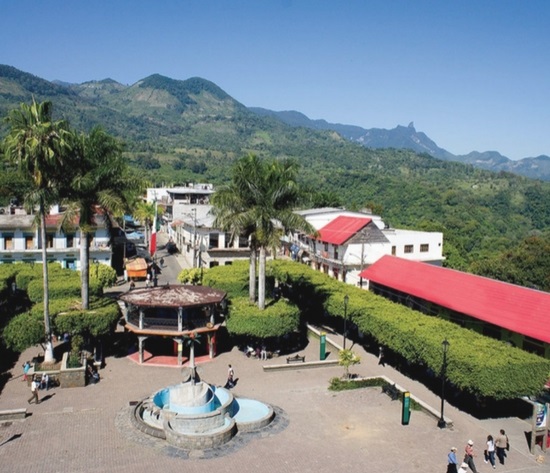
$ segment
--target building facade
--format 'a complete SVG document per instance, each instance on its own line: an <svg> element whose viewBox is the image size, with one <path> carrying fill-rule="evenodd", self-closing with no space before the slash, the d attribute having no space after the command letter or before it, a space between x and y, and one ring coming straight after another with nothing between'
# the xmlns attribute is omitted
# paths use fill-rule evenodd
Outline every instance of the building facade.
<svg viewBox="0 0 550 473"><path fill-rule="evenodd" d="M58 262L64 268L80 270L80 231L76 226L71 230L63 230L60 226L63 215L59 212L58 208L53 208L46 220L46 242L41 241L40 229L36 222L37 215L29 215L22 209L13 209L9 212L0 214L0 264L21 263L42 263L42 250L44 243L47 249L48 262ZM90 260L111 266L112 261L112 253L109 234L106 227L103 215L96 215L96 228L90 233Z"/></svg>
<svg viewBox="0 0 550 473"><path fill-rule="evenodd" d="M440 266L443 261L443 234L438 232L427 232L396 229L388 227L379 216L365 213L348 211L341 209L326 208L298 211L318 232L317 236L296 233L286 240L285 252L295 259L308 264L313 268L339 280L362 287L363 283L360 273L385 255L392 255L415 261L421 261Z"/></svg>

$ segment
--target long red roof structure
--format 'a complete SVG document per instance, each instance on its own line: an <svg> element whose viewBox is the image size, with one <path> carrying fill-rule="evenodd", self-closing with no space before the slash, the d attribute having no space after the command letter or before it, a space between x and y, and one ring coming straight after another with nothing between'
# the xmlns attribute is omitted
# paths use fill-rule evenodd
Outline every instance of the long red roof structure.
<svg viewBox="0 0 550 473"><path fill-rule="evenodd" d="M319 235L317 240L337 245L341 245L347 241L373 220L369 218L365 218L346 216L339 216L333 220L318 231Z"/></svg>
<svg viewBox="0 0 550 473"><path fill-rule="evenodd" d="M362 272L360 277L434 303L452 310L543 342L550 343L550 293L544 292L454 270L386 255Z"/></svg>

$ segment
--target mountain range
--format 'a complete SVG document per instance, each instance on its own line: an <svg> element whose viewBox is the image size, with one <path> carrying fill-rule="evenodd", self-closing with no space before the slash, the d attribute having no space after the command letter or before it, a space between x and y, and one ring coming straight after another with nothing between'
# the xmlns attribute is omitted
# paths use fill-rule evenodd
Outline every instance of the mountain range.
<svg viewBox="0 0 550 473"><path fill-rule="evenodd" d="M0 117L23 102L29 102L33 96L38 100L53 100L55 113L68 120L75 128L87 130L98 123L115 135L123 138L131 151L150 151L170 153L176 150L188 151L196 147L212 147L234 157L245 151L259 152L267 147L281 149L289 146L300 132L291 130L309 130L325 133L324 135L300 135L300 139L313 140L319 146L328 139L335 143L342 139L373 149L389 148L407 149L445 161L454 161L495 172L507 172L535 179L550 181L550 157L544 155L513 161L495 151L473 152L466 155L455 155L440 147L424 133L416 130L413 123L391 129L365 129L358 126L330 123L324 120L313 120L298 111L275 111L254 107L248 107L238 102L215 84L202 78L192 78L182 81L154 74L131 85L123 85L111 79L74 84L58 81L51 82L7 65L0 65ZM5 124L0 133L5 133Z"/></svg>
<svg viewBox="0 0 550 473"><path fill-rule="evenodd" d="M369 148L384 148L411 149L419 153L425 153L438 159L459 162L483 169L495 172L508 172L535 179L550 180L550 157L545 155L530 157L514 161L496 151L489 151L481 152L473 151L465 155L455 155L440 147L424 133L416 130L412 121L407 127L400 125L392 129L383 129L377 128L365 129L358 126L330 123L324 120L312 120L302 113L295 111L276 111L255 107L250 109L259 115L274 117L291 126L298 127L303 127L320 130L332 130L337 132L345 138Z"/></svg>

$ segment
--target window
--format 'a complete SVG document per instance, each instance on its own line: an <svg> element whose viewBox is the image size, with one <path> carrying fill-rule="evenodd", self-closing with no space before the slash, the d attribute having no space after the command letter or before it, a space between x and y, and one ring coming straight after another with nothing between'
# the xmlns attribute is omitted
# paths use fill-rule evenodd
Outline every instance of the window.
<svg viewBox="0 0 550 473"><path fill-rule="evenodd" d="M420 252L429 252L429 244L421 244L420 247Z"/></svg>
<svg viewBox="0 0 550 473"><path fill-rule="evenodd" d="M239 236L238 245L239 248L248 248L249 244L248 238L247 237Z"/></svg>
<svg viewBox="0 0 550 473"><path fill-rule="evenodd" d="M30 250L34 248L34 239L33 235L25 235L25 249Z"/></svg>
<svg viewBox="0 0 550 473"><path fill-rule="evenodd" d="M66 247L69 248L73 248L74 246L74 234L68 234L66 237Z"/></svg>
<svg viewBox="0 0 550 473"><path fill-rule="evenodd" d="M219 246L219 234L217 233L210 233L209 236L209 248L218 248Z"/></svg>
<svg viewBox="0 0 550 473"><path fill-rule="evenodd" d="M53 248L54 246L54 234L47 234L46 237L46 248Z"/></svg>
<svg viewBox="0 0 550 473"><path fill-rule="evenodd" d="M396 254L396 246L392 246L391 253L394 257Z"/></svg>
<svg viewBox="0 0 550 473"><path fill-rule="evenodd" d="M229 233L225 233L225 248L231 248L231 234Z"/></svg>
<svg viewBox="0 0 550 473"><path fill-rule="evenodd" d="M410 253L408 254L413 253L413 247L414 249L413 245L405 245L404 248L404 252L405 254Z"/></svg>
<svg viewBox="0 0 550 473"><path fill-rule="evenodd" d="M328 252L328 243L324 243L324 251L327 252Z"/></svg>
<svg viewBox="0 0 550 473"><path fill-rule="evenodd" d="M334 259L338 259L338 247L337 245L333 245L334 251Z"/></svg>
<svg viewBox="0 0 550 473"><path fill-rule="evenodd" d="M5 235L4 238L4 249L7 250L13 250L14 248L13 243L13 235Z"/></svg>

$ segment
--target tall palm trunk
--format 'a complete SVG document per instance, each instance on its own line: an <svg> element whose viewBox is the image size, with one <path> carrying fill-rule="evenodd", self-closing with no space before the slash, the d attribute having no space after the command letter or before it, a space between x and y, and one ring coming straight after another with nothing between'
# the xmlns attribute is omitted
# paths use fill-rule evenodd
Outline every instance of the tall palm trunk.
<svg viewBox="0 0 550 473"><path fill-rule="evenodd" d="M265 309L265 297L266 275L266 249L263 245L260 247L259 264L258 291L258 308L261 310Z"/></svg>
<svg viewBox="0 0 550 473"><path fill-rule="evenodd" d="M250 302L254 304L256 301L256 267L257 251L255 247L252 247L250 253L249 276L249 298Z"/></svg>
<svg viewBox="0 0 550 473"><path fill-rule="evenodd" d="M88 310L89 308L89 238L89 233L81 228L80 249L80 259L81 281L81 288L82 310Z"/></svg>
<svg viewBox="0 0 550 473"><path fill-rule="evenodd" d="M49 311L49 283L47 259L46 223L45 205L40 203L40 217L42 248L43 274L43 307L45 331L45 338L44 363L50 363L54 362L54 357L53 350L51 329Z"/></svg>

